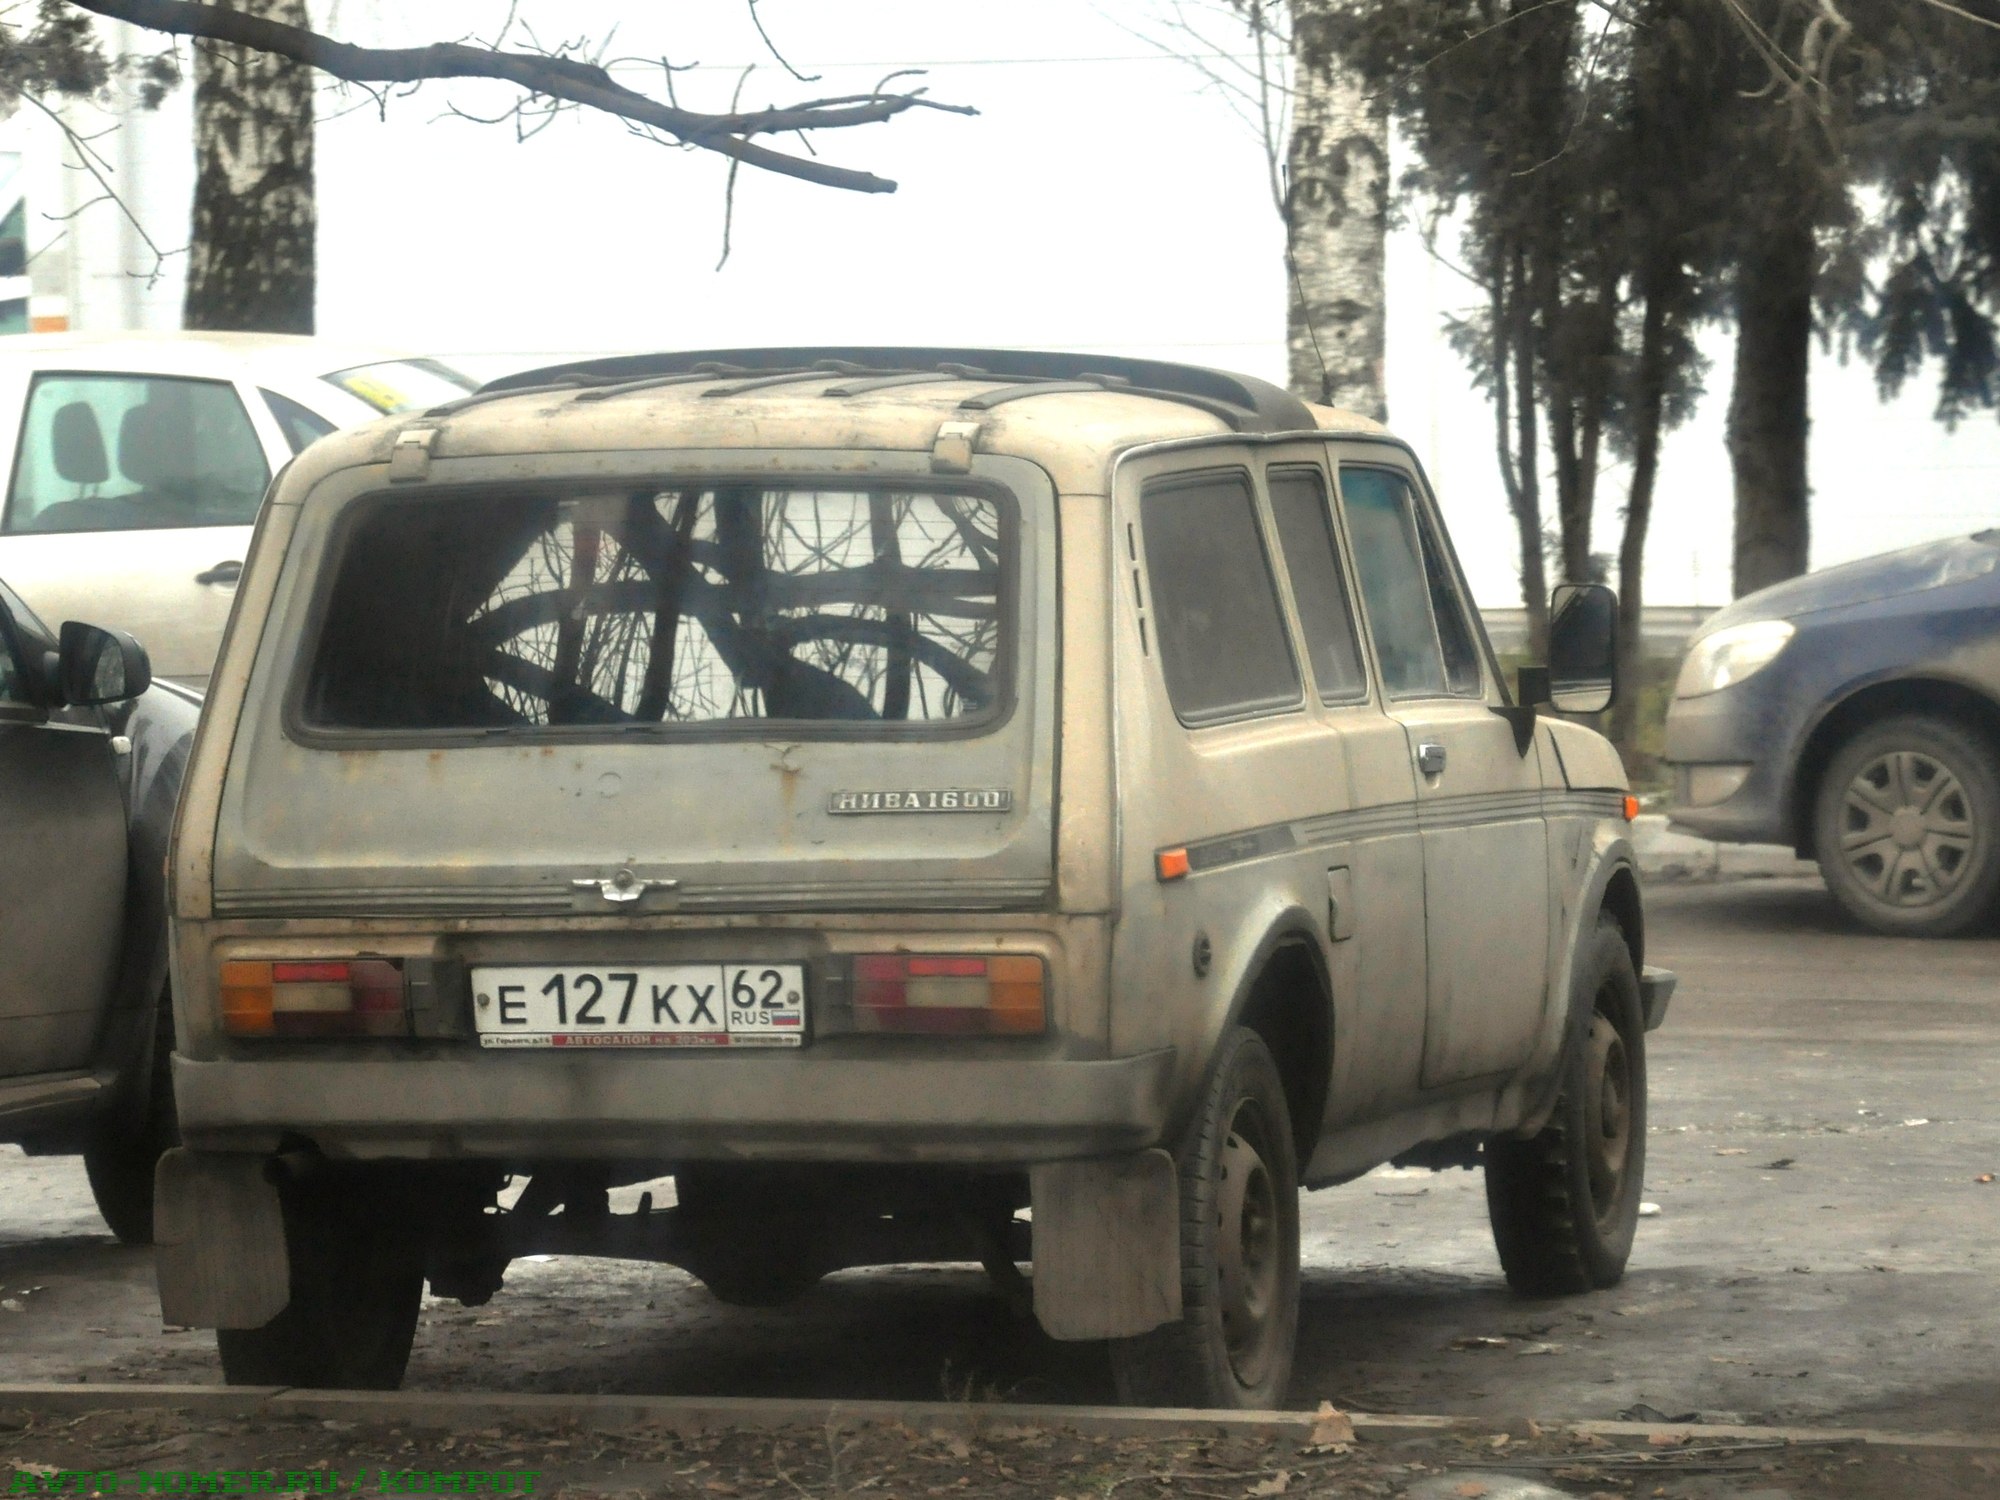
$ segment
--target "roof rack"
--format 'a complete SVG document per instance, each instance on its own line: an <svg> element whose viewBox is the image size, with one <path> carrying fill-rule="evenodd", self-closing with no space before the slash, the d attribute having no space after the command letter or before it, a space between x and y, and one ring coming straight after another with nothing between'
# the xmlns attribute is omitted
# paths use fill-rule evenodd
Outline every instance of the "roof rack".
<svg viewBox="0 0 2000 1500"><path fill-rule="evenodd" d="M835 376L872 372L901 377L938 372L952 377L1004 383L1008 400L1056 392L1044 383L1060 383L1069 389L1111 389L1198 406L1243 432L1313 431L1317 426L1307 405L1293 393L1259 379L1204 367L1152 360L1058 352L911 346L861 347L824 346L663 352L579 361L511 375L489 383L479 393L497 395L581 377L600 388L592 396L608 397L719 366L743 375L798 375L805 379L820 368ZM847 380L827 392L844 396L869 387L867 380Z"/></svg>

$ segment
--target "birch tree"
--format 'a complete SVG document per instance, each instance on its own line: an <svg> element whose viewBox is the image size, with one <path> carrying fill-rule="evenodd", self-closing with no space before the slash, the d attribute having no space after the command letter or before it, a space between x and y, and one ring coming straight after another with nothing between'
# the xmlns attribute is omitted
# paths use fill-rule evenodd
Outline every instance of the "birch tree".
<svg viewBox="0 0 2000 1500"><path fill-rule="evenodd" d="M134 75L141 104L150 105L179 81L171 53L136 59L108 57L91 19L123 20L162 42L185 41L195 48L197 184L186 317L190 327L311 332L314 288L313 89L324 78L372 90L403 89L431 81L479 78L513 87L516 102L500 116L525 136L564 112L589 110L618 120L634 133L659 144L720 154L736 169L748 167L846 191L895 192L896 182L820 156L813 141L924 108L972 115L974 109L930 100L905 71L889 75L872 90L757 108L696 109L674 97L672 68L662 59L659 95L623 84L583 42L551 50L505 44L513 10L494 42L452 40L411 47L364 47L312 29L304 0L38 0L0 10L0 112L25 102L43 106L61 124L51 104L65 98L106 100L114 75ZM87 164L98 160L94 150L71 132L71 141ZM96 178L106 197L118 200L115 186L101 169ZM748 16L782 63L748 0Z"/></svg>
<svg viewBox="0 0 2000 1500"><path fill-rule="evenodd" d="M183 322L187 329L314 333L317 225L314 168L315 79L311 68L292 58L231 43L206 42L195 48L194 143L196 170ZM298 31L309 25L305 0L214 0L217 7Z"/></svg>
<svg viewBox="0 0 2000 1500"><path fill-rule="evenodd" d="M1287 338L1291 388L1312 399L1386 420L1385 265L1389 178L1388 117L1380 92L1372 94L1333 43L1327 25L1328 0L1291 0L1291 106L1286 185L1282 200L1291 282Z"/></svg>
<svg viewBox="0 0 2000 1500"><path fill-rule="evenodd" d="M1340 56L1329 25L1339 0L1160 0L1150 25L1134 34L1193 66L1248 126L1262 151L1269 196L1283 227L1289 385L1307 400L1348 408L1379 420L1386 418L1384 293L1389 164L1387 111Z"/></svg>

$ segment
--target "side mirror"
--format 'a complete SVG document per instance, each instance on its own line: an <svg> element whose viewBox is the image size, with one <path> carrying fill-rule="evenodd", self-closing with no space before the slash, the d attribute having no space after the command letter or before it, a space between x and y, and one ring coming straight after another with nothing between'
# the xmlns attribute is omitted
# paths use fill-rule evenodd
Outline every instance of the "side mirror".
<svg viewBox="0 0 2000 1500"><path fill-rule="evenodd" d="M152 675L147 652L130 634L68 620L60 628L55 680L64 703L77 706L98 705L126 700L139 696L151 685Z"/></svg>
<svg viewBox="0 0 2000 1500"><path fill-rule="evenodd" d="M1580 714L1602 713L1615 702L1617 683L1617 599L1612 590L1600 584L1562 584L1552 594L1549 627L1548 701L1558 712Z"/></svg>

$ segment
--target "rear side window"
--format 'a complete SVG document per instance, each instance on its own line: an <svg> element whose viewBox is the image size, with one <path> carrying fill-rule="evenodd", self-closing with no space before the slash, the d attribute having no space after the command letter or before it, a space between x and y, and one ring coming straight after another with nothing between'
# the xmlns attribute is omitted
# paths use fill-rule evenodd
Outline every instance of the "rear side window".
<svg viewBox="0 0 2000 1500"><path fill-rule="evenodd" d="M1300 701L1300 680L1288 641L1246 474L1234 472L1169 479L1146 486L1141 499L1141 524L1164 678L1176 713L1185 724L1196 725L1294 705Z"/></svg>
<svg viewBox="0 0 2000 1500"><path fill-rule="evenodd" d="M1322 700L1341 701L1366 696L1367 681L1332 527L1324 478L1316 468L1285 468L1269 471L1267 486L1280 545L1306 640L1306 649Z"/></svg>
<svg viewBox="0 0 2000 1500"><path fill-rule="evenodd" d="M131 375L53 374L37 377L28 398L5 516L9 532L98 531L251 524L270 477L264 451L235 388L227 382Z"/></svg>
<svg viewBox="0 0 2000 1500"><path fill-rule="evenodd" d="M717 486L589 496L442 496L378 503L357 513L339 558L301 707L305 725L327 729L428 731L658 726L714 729L754 722L921 726L976 721L1002 707L1005 630L1013 544L1012 508L988 495Z"/></svg>
<svg viewBox="0 0 2000 1500"><path fill-rule="evenodd" d="M335 431L336 425L298 402L268 389L260 389L260 393L278 424L290 450L295 456L316 440Z"/></svg>

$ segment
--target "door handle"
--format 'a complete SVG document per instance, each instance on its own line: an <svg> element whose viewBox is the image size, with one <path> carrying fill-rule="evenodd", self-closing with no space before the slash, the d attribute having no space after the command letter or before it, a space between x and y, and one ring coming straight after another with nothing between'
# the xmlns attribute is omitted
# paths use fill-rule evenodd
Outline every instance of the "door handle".
<svg viewBox="0 0 2000 1500"><path fill-rule="evenodd" d="M206 570L195 575L194 582L205 585L234 585L240 578L244 564L239 560L223 560Z"/></svg>
<svg viewBox="0 0 2000 1500"><path fill-rule="evenodd" d="M1417 759L1419 771L1426 777L1440 776L1446 767L1447 757L1445 748L1441 743L1426 741L1419 744Z"/></svg>

